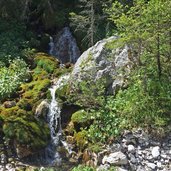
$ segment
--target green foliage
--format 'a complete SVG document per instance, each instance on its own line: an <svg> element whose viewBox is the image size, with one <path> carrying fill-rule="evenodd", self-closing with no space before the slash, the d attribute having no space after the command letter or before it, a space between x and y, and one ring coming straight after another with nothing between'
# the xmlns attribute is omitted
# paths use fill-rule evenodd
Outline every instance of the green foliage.
<svg viewBox="0 0 171 171"><path fill-rule="evenodd" d="M91 167L87 166L80 165L78 166L73 168L72 171L95 171L95 169Z"/></svg>
<svg viewBox="0 0 171 171"><path fill-rule="evenodd" d="M103 105L103 104L105 101L105 91L104 82L106 81L105 78L97 81L96 82L90 78L88 77L92 74L89 75L87 72L87 78L84 79L86 80L79 82L75 82L74 88L71 91L69 86L70 93L69 95L65 94L67 95L67 99L69 102L70 103L74 103L79 106L86 108L98 108Z"/></svg>
<svg viewBox="0 0 171 171"><path fill-rule="evenodd" d="M165 126L169 123L170 119L170 111L171 109L169 103L170 105L171 100L170 91L171 87L170 84L170 80L166 77L162 77L162 82L158 80L156 75L153 74L155 73L149 73L148 71L149 76L145 75L144 71L145 70L141 69L132 77L131 85L126 90L122 91L119 92L115 100L114 99L115 103L116 112L119 116L125 118L127 122L128 121L127 125L131 125L129 126L136 125L147 126L152 125L155 127L161 127Z"/></svg>
<svg viewBox="0 0 171 171"><path fill-rule="evenodd" d="M3 98L9 97L15 92L22 82L26 81L27 77L28 77L28 73L27 64L22 60L18 58L18 59L13 60L8 68L4 66L0 68L0 100L5 99Z"/></svg>
<svg viewBox="0 0 171 171"><path fill-rule="evenodd" d="M37 69L41 69L46 71L48 73L53 73L55 69L59 68L59 61L53 57L50 56L44 53L37 53L34 58L35 58L35 61L37 65Z"/></svg>
<svg viewBox="0 0 171 171"><path fill-rule="evenodd" d="M72 115L71 120L72 122L76 122L81 123L87 121L88 115L87 117L88 113L83 110L81 110L76 112Z"/></svg>
<svg viewBox="0 0 171 171"><path fill-rule="evenodd" d="M108 5L112 3L111 2L110 0L106 0L105 2L101 0L79 0L77 5L78 7L78 11L70 13L70 25L75 31L76 35L78 35L78 40L81 36L81 40L83 44L85 47L89 47L94 45L94 43L103 38L106 36L107 32L109 32L109 26L106 15L103 10L104 5ZM107 28L106 26L107 24Z"/></svg>
<svg viewBox="0 0 171 171"><path fill-rule="evenodd" d="M10 116L7 118L4 117L5 124L3 124L3 131L7 139L14 139L20 144L30 144L31 148L35 148L33 149L39 148L39 149L45 146L47 143L49 136L49 129L47 125L42 129L42 123L37 121L32 117L29 117L25 118L25 116L19 117L14 116Z"/></svg>
<svg viewBox="0 0 171 171"><path fill-rule="evenodd" d="M28 48L29 44L25 37L26 28L24 24L19 24L15 21L7 21L0 19L0 42L1 46L0 49L0 61L4 62L5 64L9 64L10 60L12 60L18 57L24 57L22 54L22 50Z"/></svg>
<svg viewBox="0 0 171 171"><path fill-rule="evenodd" d="M113 97L108 97L107 104L102 107L98 110L94 110L91 115L94 117L94 121L93 123L88 130L88 136L90 141L94 143L96 142L100 142L105 143L108 139L109 141L110 137L114 137L118 136L121 131L121 126L124 122L125 120L118 117L114 111L113 110L113 106L111 106L112 100L113 102Z"/></svg>
<svg viewBox="0 0 171 171"><path fill-rule="evenodd" d="M81 130L83 131L76 132L74 133L74 137L76 141L76 143L79 149L82 150L88 145L87 136L87 131L85 130Z"/></svg>

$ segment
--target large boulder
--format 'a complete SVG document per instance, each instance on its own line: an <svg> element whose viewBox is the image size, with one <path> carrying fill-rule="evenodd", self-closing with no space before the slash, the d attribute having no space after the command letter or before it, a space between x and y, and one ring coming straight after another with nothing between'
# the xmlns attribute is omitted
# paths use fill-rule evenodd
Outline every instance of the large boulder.
<svg viewBox="0 0 171 171"><path fill-rule="evenodd" d="M71 74L71 87L77 85L74 83L78 82L87 81L91 83L98 83L98 81L106 88L107 92L111 94L115 94L118 89L119 88L127 85L126 81L128 77L132 67L135 62L135 58L133 57L131 48L130 47L126 45L120 48L112 48L109 46L113 41L117 41L117 37L113 36L112 37L100 41L83 53L77 61Z"/></svg>

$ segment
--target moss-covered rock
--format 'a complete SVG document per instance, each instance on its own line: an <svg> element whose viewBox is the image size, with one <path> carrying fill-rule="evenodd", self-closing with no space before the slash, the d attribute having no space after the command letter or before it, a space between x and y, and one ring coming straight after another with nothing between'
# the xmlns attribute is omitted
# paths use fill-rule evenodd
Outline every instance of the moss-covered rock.
<svg viewBox="0 0 171 171"><path fill-rule="evenodd" d="M47 145L50 138L50 131L48 126L44 118L36 118L35 113L37 107L47 96L49 87L51 86L51 79L55 71L59 70L59 64L58 60L44 53L37 53L33 59L35 65L34 69L30 72L32 79L29 81L21 85L18 93L20 98L16 99L8 99L16 101L16 105L9 108L4 108L4 106L0 104L0 118L2 129L6 138L13 142L13 143L16 148L18 155L26 152L21 150L24 149L27 151L26 154L29 155L38 151L45 147Z"/></svg>
<svg viewBox="0 0 171 171"><path fill-rule="evenodd" d="M56 68L59 68L59 64L60 64L58 60L55 58L44 53L37 53L35 56L35 61L37 65L37 67L44 69L47 73L53 73Z"/></svg>
<svg viewBox="0 0 171 171"><path fill-rule="evenodd" d="M88 145L87 135L87 131L85 130L81 130L83 131L76 132L74 133L74 137L76 141L76 143L79 149L82 150Z"/></svg>
<svg viewBox="0 0 171 171"><path fill-rule="evenodd" d="M71 120L74 124L74 126L77 131L81 129L80 128L90 127L88 126L90 125L92 120L91 118L91 114L87 112L84 110L80 110L72 114Z"/></svg>

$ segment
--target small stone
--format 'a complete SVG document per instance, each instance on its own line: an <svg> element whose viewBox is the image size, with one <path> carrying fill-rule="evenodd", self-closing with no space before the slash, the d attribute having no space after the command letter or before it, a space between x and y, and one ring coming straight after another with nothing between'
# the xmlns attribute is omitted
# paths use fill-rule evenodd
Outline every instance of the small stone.
<svg viewBox="0 0 171 171"><path fill-rule="evenodd" d="M135 147L132 145L128 145L128 152L133 153L135 153Z"/></svg>
<svg viewBox="0 0 171 171"><path fill-rule="evenodd" d="M110 167L110 165L108 164L103 164L105 165L100 165L97 169L97 171L108 171Z"/></svg>
<svg viewBox="0 0 171 171"><path fill-rule="evenodd" d="M163 154L160 156L165 159L167 158L167 155Z"/></svg>
<svg viewBox="0 0 171 171"><path fill-rule="evenodd" d="M118 166L117 171L129 171L126 169L124 169L120 167L119 168Z"/></svg>
<svg viewBox="0 0 171 171"><path fill-rule="evenodd" d="M160 155L160 148L161 147L157 146L153 148L152 151L152 155L155 159L156 158Z"/></svg>
<svg viewBox="0 0 171 171"><path fill-rule="evenodd" d="M155 169L156 167L157 166L153 163L146 163L147 167L152 168L150 169Z"/></svg>

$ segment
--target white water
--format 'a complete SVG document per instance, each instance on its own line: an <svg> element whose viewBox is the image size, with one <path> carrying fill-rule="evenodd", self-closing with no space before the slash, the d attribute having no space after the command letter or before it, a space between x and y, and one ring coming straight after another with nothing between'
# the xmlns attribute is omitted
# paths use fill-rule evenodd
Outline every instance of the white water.
<svg viewBox="0 0 171 171"><path fill-rule="evenodd" d="M61 118L61 109L59 104L57 100L56 101L55 93L57 89L61 87L65 84L69 77L69 75L65 75L61 77L60 77L54 85L49 89L51 93L52 99L49 106L49 110L48 117L47 117L50 130L51 140L50 144L48 146L45 151L46 151L45 154L46 162L51 165L56 165L60 164L61 160L59 153L57 152L57 148L60 142L60 138L62 135Z"/></svg>
<svg viewBox="0 0 171 171"><path fill-rule="evenodd" d="M55 46L54 42L53 37L50 36L49 49L49 54L52 55L53 55L54 47Z"/></svg>
<svg viewBox="0 0 171 171"><path fill-rule="evenodd" d="M50 37L49 49L50 47L49 54L50 54L58 58L61 63L72 62L70 63L75 63L79 57L80 56L80 52L75 39L72 34L69 28L70 27L66 27L61 31L60 31L56 38L54 38L54 41L52 37Z"/></svg>

